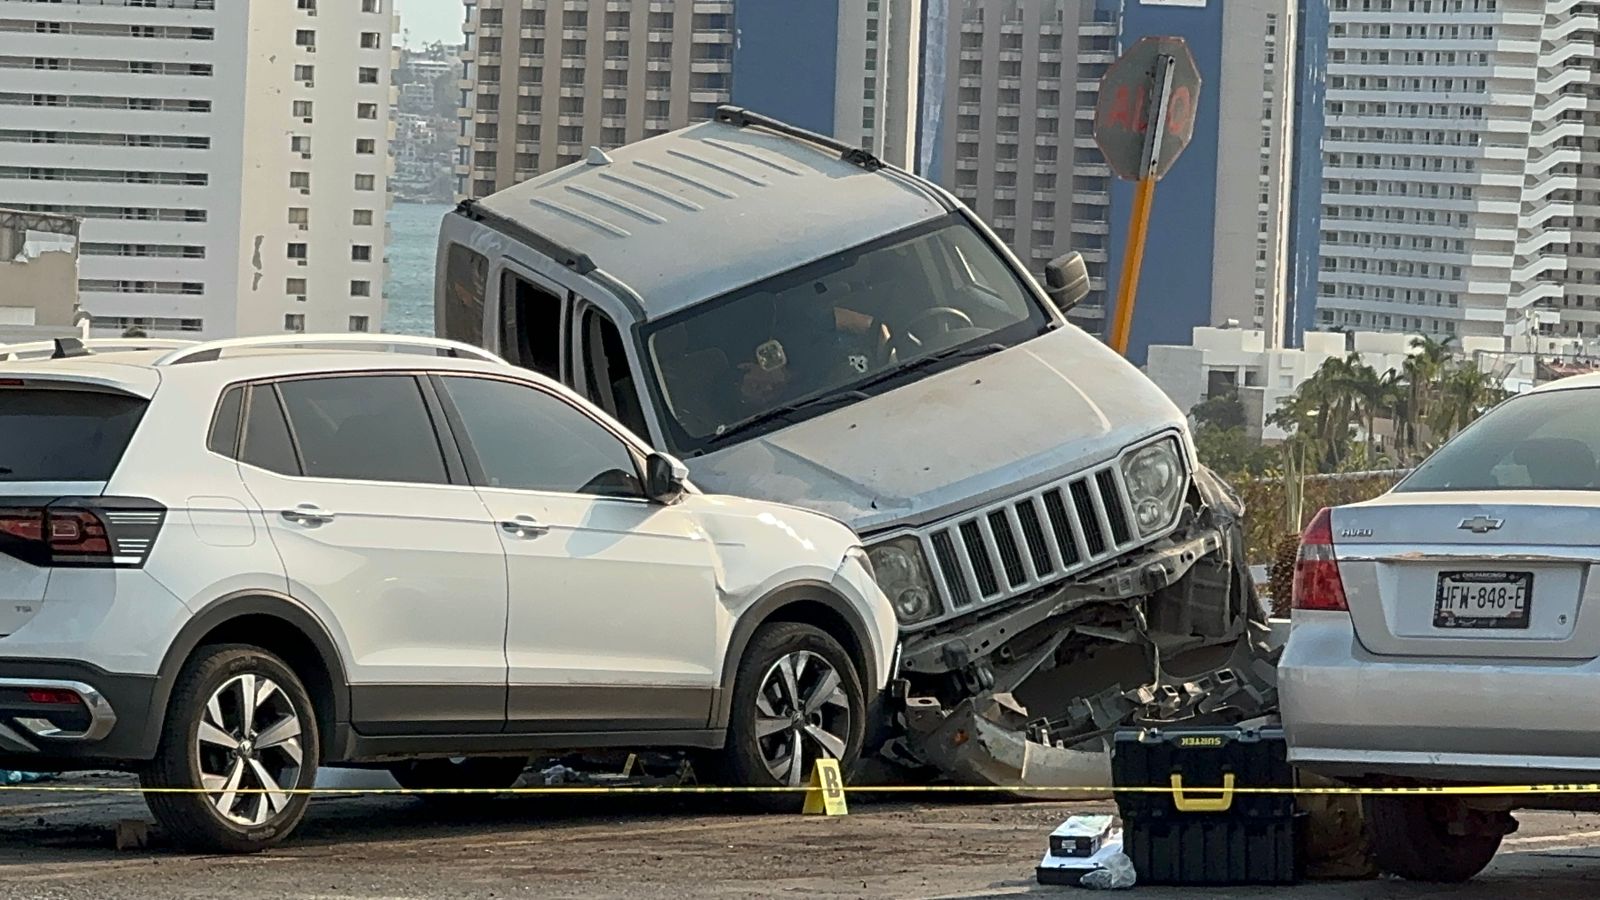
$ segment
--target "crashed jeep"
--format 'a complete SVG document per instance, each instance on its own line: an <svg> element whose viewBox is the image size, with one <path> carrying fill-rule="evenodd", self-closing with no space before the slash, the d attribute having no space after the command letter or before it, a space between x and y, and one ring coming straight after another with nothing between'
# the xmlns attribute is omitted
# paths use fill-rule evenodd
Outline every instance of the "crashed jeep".
<svg viewBox="0 0 1600 900"><path fill-rule="evenodd" d="M1243 561L1239 502L1195 457L1184 416L1144 375L1064 316L1091 288L1081 260L1073 253L1050 264L1042 287L985 225L945 190L846 145L737 109L723 108L715 120L604 152L456 209L441 226L437 318L443 336L480 344L517 363L564 380L663 451L681 457L702 489L788 502L833 515L856 528L903 627L897 679L886 709L883 760L989 784L1106 784L1105 735L1127 722L1241 718L1272 705L1271 666L1261 661L1257 605Z"/></svg>

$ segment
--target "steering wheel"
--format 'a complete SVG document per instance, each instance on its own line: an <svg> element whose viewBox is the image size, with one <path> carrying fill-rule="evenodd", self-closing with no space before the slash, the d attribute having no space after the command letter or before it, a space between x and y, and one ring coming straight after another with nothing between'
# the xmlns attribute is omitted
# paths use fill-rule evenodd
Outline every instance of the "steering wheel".
<svg viewBox="0 0 1600 900"><path fill-rule="evenodd" d="M920 345L928 343L917 334L923 325L944 322L943 332L947 333L958 328L974 328L975 324L968 314L957 308L944 306L930 308L919 314L906 324L900 337L909 339Z"/></svg>

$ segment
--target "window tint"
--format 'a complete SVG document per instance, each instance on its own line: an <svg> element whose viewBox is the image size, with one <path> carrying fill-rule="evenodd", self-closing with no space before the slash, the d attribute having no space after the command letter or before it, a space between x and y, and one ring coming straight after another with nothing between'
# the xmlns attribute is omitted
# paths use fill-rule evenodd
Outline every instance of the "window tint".
<svg viewBox="0 0 1600 900"><path fill-rule="evenodd" d="M55 481L108 481L120 460L146 408L147 401L133 396L85 391L0 388L0 482Z"/></svg>
<svg viewBox="0 0 1600 900"><path fill-rule="evenodd" d="M231 457L236 456L243 394L243 388L235 387L226 392L219 403L208 440L208 448L214 452Z"/></svg>
<svg viewBox="0 0 1600 900"><path fill-rule="evenodd" d="M485 257L461 245L452 244L447 252L444 306L442 314L445 337L475 345L482 345L484 302L487 284L488 261Z"/></svg>
<svg viewBox="0 0 1600 900"><path fill-rule="evenodd" d="M307 477L441 484L448 481L436 434L416 380L410 376L352 376L289 381L278 384L304 468Z"/></svg>
<svg viewBox="0 0 1600 900"><path fill-rule="evenodd" d="M560 359L563 301L557 294L517 277L509 272L503 276L501 292L501 347L504 358L516 365L541 373L557 380L561 380Z"/></svg>
<svg viewBox="0 0 1600 900"><path fill-rule="evenodd" d="M624 443L596 421L560 399L534 388L490 379L446 377L441 379L457 408L469 440L482 468L482 486L619 497L643 497L633 455Z"/></svg>
<svg viewBox="0 0 1600 900"><path fill-rule="evenodd" d="M644 417L620 332L607 316L595 309L587 309L583 317L584 371L588 398L638 435L645 434Z"/></svg>
<svg viewBox="0 0 1600 900"><path fill-rule="evenodd" d="M270 386L258 386L251 388L239 459L243 462L264 469L288 475L301 475L301 467L295 452L277 394Z"/></svg>
<svg viewBox="0 0 1600 900"><path fill-rule="evenodd" d="M1568 389L1526 395L1506 402L1475 422L1430 458L1396 489L1402 492L1454 490L1600 490L1600 391L1589 389Z"/></svg>

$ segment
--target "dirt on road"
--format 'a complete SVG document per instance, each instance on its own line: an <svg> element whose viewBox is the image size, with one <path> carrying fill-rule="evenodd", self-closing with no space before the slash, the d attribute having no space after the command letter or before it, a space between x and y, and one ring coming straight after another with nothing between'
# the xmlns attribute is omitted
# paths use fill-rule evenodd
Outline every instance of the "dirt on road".
<svg viewBox="0 0 1600 900"><path fill-rule="evenodd" d="M279 849L249 857L199 856L162 848L116 851L110 833L118 820L150 818L137 795L86 795L0 790L0 897L135 900L139 898L406 900L410 898L619 897L838 897L955 898L1072 894L1078 889L1038 887L1032 879L1049 831L1071 813L1108 809L1107 804L997 803L945 795L928 802L853 799L846 818L742 813L716 797L538 797L475 798L454 809L408 797L316 798L304 828ZM1600 896L1600 816L1559 813L1522 813L1522 826L1485 877L1464 887L1419 886L1388 880L1304 885L1293 889L1235 888L1197 892L1204 897L1385 898L1565 900ZM1151 898L1193 897L1194 889L1142 888L1136 895ZM128 786L128 779L100 778L96 783Z"/></svg>

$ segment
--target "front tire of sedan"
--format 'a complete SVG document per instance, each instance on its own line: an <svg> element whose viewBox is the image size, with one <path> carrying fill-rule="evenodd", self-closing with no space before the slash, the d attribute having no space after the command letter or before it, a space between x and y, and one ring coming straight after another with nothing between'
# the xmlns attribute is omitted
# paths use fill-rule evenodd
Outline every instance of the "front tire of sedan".
<svg viewBox="0 0 1600 900"><path fill-rule="evenodd" d="M780 622L763 625L752 637L736 674L726 748L714 765L719 785L798 788L807 785L817 759L827 757L839 760L841 771L848 775L860 757L867 727L867 708L855 663L837 640L811 624ZM803 801L799 791L750 794L751 805L774 810L791 810Z"/></svg>
<svg viewBox="0 0 1600 900"><path fill-rule="evenodd" d="M197 850L243 853L259 852L285 839L301 822L310 796L289 791L308 789L314 785L320 749L315 710L299 678L280 658L262 649L244 645L203 646L186 665L173 689L156 757L141 777L148 805L161 827L179 844Z"/></svg>
<svg viewBox="0 0 1600 900"><path fill-rule="evenodd" d="M1492 820L1489 813L1472 814L1461 808L1462 801L1446 797L1410 796L1369 796L1366 807L1374 843L1374 855L1379 868L1385 872L1410 880L1423 882L1456 883L1468 881L1487 867L1499 849L1504 832L1496 833L1504 823ZM1452 819L1476 827L1467 829L1466 833L1453 833L1449 824Z"/></svg>

